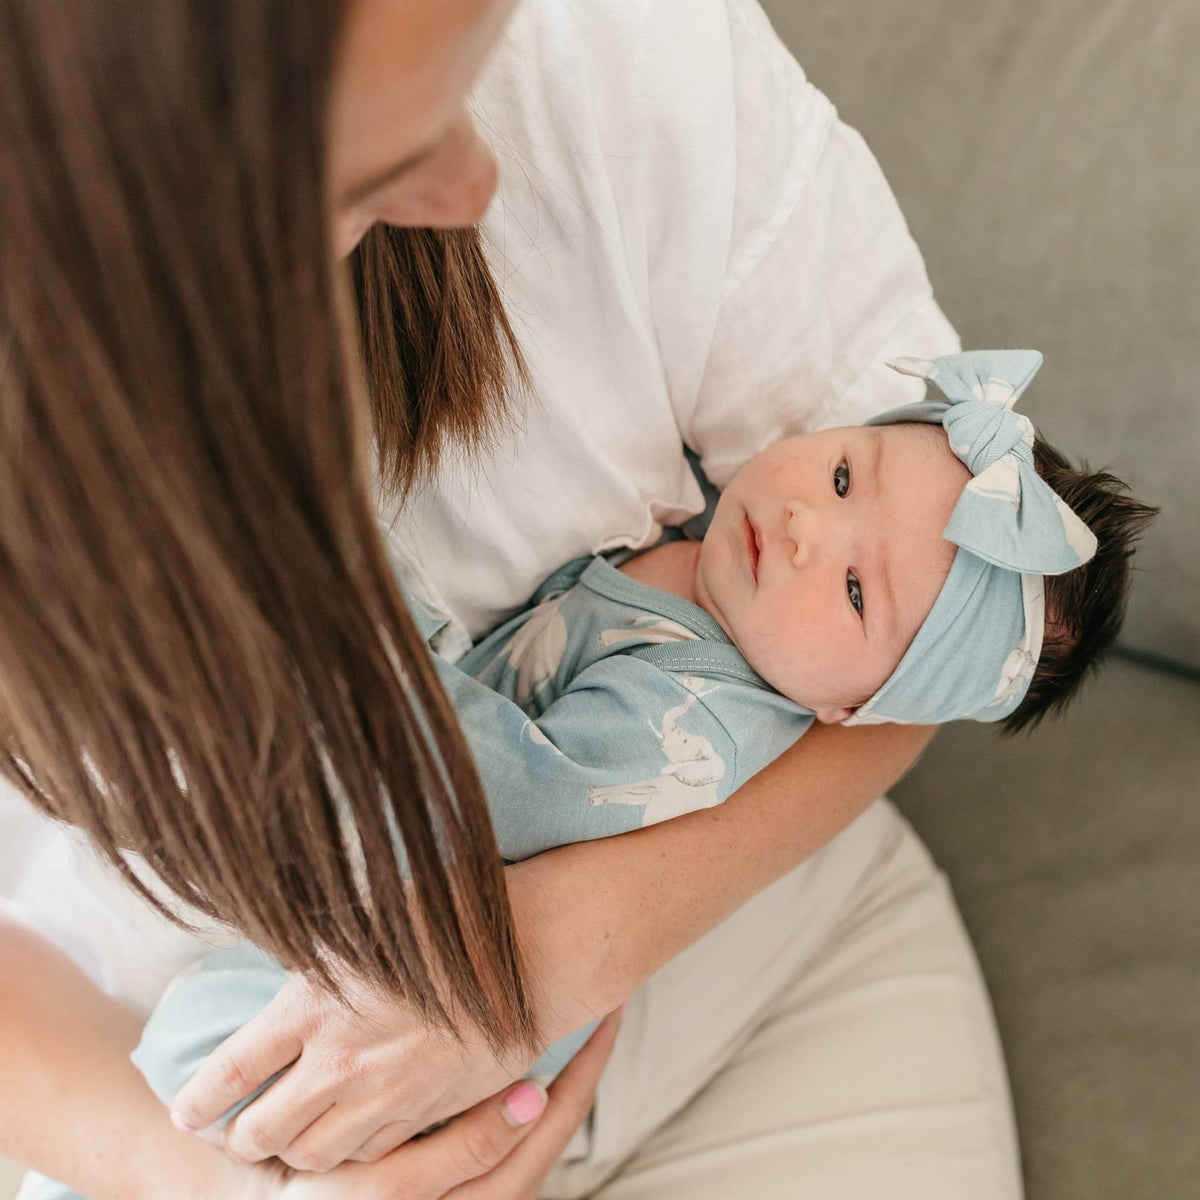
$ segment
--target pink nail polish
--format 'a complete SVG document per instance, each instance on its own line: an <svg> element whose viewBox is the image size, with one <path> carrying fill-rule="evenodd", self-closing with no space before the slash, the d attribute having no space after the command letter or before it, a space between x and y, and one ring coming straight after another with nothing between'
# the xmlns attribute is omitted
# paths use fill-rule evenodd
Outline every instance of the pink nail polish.
<svg viewBox="0 0 1200 1200"><path fill-rule="evenodd" d="M526 1080L515 1087L506 1097L503 1107L506 1118L515 1128L529 1123L542 1114L549 1098L545 1089L539 1084Z"/></svg>
<svg viewBox="0 0 1200 1200"><path fill-rule="evenodd" d="M187 1134L193 1134L197 1130L188 1123L176 1112L170 1113L172 1124L181 1132Z"/></svg>

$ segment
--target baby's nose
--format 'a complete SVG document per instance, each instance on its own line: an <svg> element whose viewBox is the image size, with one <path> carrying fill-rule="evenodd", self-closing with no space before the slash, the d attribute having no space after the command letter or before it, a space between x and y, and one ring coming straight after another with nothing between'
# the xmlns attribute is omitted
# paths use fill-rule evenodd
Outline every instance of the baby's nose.
<svg viewBox="0 0 1200 1200"><path fill-rule="evenodd" d="M813 510L799 501L789 501L786 506L787 519L786 526L787 535L794 545L793 564L799 568L806 566L811 559L819 533L817 517Z"/></svg>

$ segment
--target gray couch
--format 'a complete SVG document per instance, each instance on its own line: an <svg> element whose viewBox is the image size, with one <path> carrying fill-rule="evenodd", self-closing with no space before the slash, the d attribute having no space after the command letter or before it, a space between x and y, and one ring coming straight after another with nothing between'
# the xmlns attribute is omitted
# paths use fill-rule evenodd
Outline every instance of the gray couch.
<svg viewBox="0 0 1200 1200"><path fill-rule="evenodd" d="M769 13L808 73L868 141L885 168L928 264L936 295L970 347L1035 346L1047 357L1025 406L1052 442L1124 477L1141 498L1164 508L1144 545L1121 652L1066 720L1012 743L977 725L950 726L894 794L952 880L989 981L1009 1060L1030 1200L1190 1200L1200 1194L1200 637L1200 179L1200 4L1168 0L764 0Z"/></svg>

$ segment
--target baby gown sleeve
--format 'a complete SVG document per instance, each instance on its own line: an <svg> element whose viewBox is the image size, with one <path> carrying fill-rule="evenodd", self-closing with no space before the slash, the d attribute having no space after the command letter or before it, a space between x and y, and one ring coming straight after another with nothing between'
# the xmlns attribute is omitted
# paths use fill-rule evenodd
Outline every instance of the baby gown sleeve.
<svg viewBox="0 0 1200 1200"><path fill-rule="evenodd" d="M621 833L724 801L736 785L736 751L731 736L703 702L679 680L640 660L617 654L586 668L538 718L529 717L520 707L445 664L439 666L443 682L455 706L482 777L502 855L512 862L560 845Z"/></svg>
<svg viewBox="0 0 1200 1200"><path fill-rule="evenodd" d="M800 736L809 720L791 704L761 687L666 670L634 655L614 654L585 668L536 716L435 654L433 660L464 730L482 778L502 856L511 862L556 846L620 833L723 802L737 787ZM288 977L284 968L259 949L243 944L210 954L172 985L146 1026L133 1060L166 1104L219 1044L264 1008ZM593 1023L554 1043L531 1073L552 1079L591 1034ZM447 620L406 593L420 632L428 640L436 640ZM674 648L677 653L703 655L702 643ZM224 1124L251 1100L251 1096L221 1118Z"/></svg>

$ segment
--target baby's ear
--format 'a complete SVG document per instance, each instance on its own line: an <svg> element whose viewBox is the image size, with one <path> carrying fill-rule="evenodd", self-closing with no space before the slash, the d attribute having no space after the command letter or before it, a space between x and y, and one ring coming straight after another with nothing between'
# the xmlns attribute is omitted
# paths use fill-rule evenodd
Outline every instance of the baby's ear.
<svg viewBox="0 0 1200 1200"><path fill-rule="evenodd" d="M839 724L854 714L855 709L847 707L839 707L837 708L824 708L815 711L816 720L825 724Z"/></svg>

